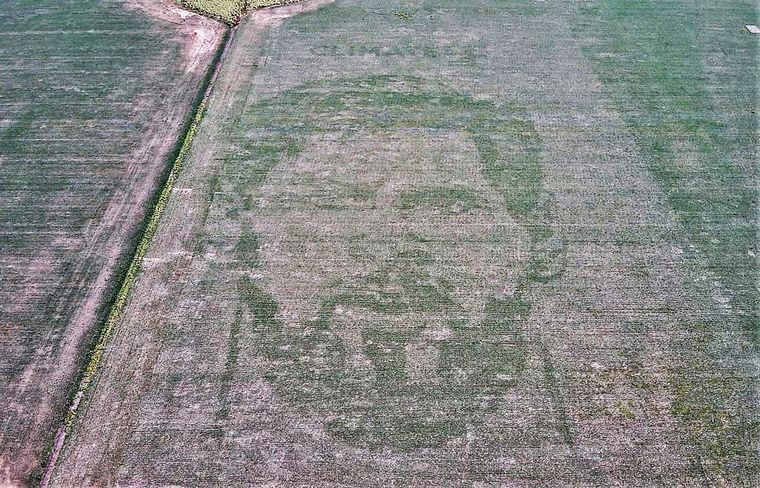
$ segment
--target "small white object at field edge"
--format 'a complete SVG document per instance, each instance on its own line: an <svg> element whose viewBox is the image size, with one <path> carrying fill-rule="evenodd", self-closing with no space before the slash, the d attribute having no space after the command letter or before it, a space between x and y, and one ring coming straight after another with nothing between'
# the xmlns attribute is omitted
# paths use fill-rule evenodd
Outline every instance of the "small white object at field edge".
<svg viewBox="0 0 760 488"><path fill-rule="evenodd" d="M755 34L760 34L760 27L759 27L756 25L745 25L745 27L750 33Z"/></svg>

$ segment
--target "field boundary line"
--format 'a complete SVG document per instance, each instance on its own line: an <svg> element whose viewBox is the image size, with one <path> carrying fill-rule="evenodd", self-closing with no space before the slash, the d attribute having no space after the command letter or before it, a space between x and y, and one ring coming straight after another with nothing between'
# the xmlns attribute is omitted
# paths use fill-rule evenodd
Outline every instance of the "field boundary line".
<svg viewBox="0 0 760 488"><path fill-rule="evenodd" d="M62 423L57 431L39 488L48 488L54 470L59 456L76 420L80 404L94 382L108 344L116 326L121 318L161 218L178 177L191 148L198 127L205 113L207 103L229 47L234 36L235 28L231 27L226 31L204 77L184 128L181 132L179 149L174 151L169 158L172 162L165 180L156 190L148 212L139 240L108 313L106 320L100 328L97 340L89 352L89 358L78 382L78 386L71 400Z"/></svg>

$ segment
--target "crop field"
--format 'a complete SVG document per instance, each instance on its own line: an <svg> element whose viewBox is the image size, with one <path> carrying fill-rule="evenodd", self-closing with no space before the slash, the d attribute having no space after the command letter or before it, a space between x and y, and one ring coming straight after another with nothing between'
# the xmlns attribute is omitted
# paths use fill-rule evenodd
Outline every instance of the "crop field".
<svg viewBox="0 0 760 488"><path fill-rule="evenodd" d="M166 170L171 155L223 31L214 21L181 12L163 11L163 21L148 16L142 2L15 0L4 2L0 16L0 399L0 486L25 486L37 483L81 368L123 271L152 196ZM154 7L163 2L149 2Z"/></svg>
<svg viewBox="0 0 760 488"><path fill-rule="evenodd" d="M686 1L561 0L307 0L295 5L246 12L234 27L202 116L126 303L51 474L49 486L760 486L758 198L758 39L742 28L758 19L757 5L745 0ZM173 37L156 27L149 45L164 54ZM157 78L148 78L121 95L149 93ZM233 2L193 2L197 5L234 6ZM66 193L50 206L77 198ZM35 246L26 236L18 245Z"/></svg>

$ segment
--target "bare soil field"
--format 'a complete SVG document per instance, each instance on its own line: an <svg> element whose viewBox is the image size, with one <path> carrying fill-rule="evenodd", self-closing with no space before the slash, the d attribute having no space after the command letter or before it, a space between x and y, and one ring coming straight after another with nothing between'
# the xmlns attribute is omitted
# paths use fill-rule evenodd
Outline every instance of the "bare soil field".
<svg viewBox="0 0 760 488"><path fill-rule="evenodd" d="M156 189L161 181L212 58L225 32L221 24L182 10L169 1L14 1L4 3L0 18L0 257L0 435L0 486L25 486L37 483L88 350L105 315Z"/></svg>
<svg viewBox="0 0 760 488"><path fill-rule="evenodd" d="M758 13L749 3L718 0L707 9L688 2L555 1L340 0L311 2L248 14L237 27L186 164L176 184L129 301L52 476L51 486L750 486L760 484L757 326L757 116L757 41L738 27Z"/></svg>

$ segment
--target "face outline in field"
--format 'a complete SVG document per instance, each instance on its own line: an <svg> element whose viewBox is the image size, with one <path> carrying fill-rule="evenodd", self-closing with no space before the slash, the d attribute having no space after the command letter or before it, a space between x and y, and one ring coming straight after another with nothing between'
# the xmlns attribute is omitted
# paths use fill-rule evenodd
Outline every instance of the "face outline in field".
<svg viewBox="0 0 760 488"><path fill-rule="evenodd" d="M516 384L526 360L522 323L529 308L518 291L529 269L531 238L524 224L510 212L502 193L485 178L484 151L490 148L471 124L432 128L427 123L377 124L346 130L346 123L339 121L320 130L311 130L299 142L300 150L278 155L269 175L253 193L250 219L258 242L257 261L263 276L254 288L276 307L276 313L253 320L268 329L262 342L266 379L291 402L302 405L322 417L329 432L344 441L371 447L390 446L404 448L433 446L466 433L469 425L479 423L498 406L499 398ZM394 114L375 112L375 120L390 120ZM418 108L431 100L417 100L408 110Z"/></svg>

